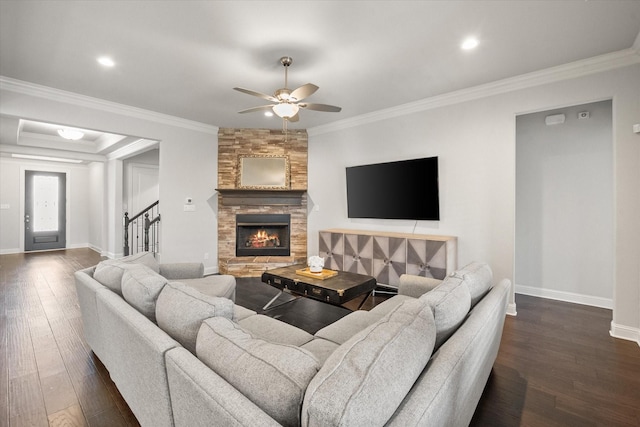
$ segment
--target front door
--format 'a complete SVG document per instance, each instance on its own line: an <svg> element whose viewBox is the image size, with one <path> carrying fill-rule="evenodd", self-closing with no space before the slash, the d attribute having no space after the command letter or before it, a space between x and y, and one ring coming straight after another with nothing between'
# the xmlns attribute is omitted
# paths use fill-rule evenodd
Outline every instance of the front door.
<svg viewBox="0 0 640 427"><path fill-rule="evenodd" d="M66 248L66 173L30 171L25 171L25 251L30 251L56 249Z"/></svg>

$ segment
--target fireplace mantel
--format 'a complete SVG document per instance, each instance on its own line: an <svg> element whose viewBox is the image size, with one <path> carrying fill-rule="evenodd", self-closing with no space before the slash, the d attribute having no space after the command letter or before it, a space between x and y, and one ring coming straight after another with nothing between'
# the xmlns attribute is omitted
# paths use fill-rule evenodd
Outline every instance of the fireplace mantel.
<svg viewBox="0 0 640 427"><path fill-rule="evenodd" d="M220 193L222 204L226 206L277 206L281 205L298 206L302 205L302 199L307 189L274 190L250 189L215 189Z"/></svg>

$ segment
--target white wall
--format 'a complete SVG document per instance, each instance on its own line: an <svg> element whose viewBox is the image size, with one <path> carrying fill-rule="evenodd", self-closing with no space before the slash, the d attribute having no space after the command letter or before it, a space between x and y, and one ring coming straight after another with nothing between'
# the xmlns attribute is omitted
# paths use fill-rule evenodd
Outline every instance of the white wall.
<svg viewBox="0 0 640 427"><path fill-rule="evenodd" d="M0 204L9 205L9 209L0 209L0 253L16 253L24 251L24 201L20 187L24 185L24 170L32 170L58 172L67 173L67 248L86 247L89 243L89 205L88 201L89 187L89 170L87 166L81 165L54 164L50 162L43 162L0 157Z"/></svg>
<svg viewBox="0 0 640 427"><path fill-rule="evenodd" d="M104 223L105 199L105 195L104 191L105 185L105 172L104 163L98 162L93 162L88 165L89 171L89 178L88 183L89 189L89 238L88 243L91 248L105 256L106 256L106 227Z"/></svg>
<svg viewBox="0 0 640 427"><path fill-rule="evenodd" d="M0 209L0 254L21 252L20 239L20 207L21 203L20 190L20 163L14 160L0 157L0 204L4 205L4 209Z"/></svg>
<svg viewBox="0 0 640 427"><path fill-rule="evenodd" d="M150 205L159 199L159 150L151 150L123 161L123 210L129 213L130 218L137 214L143 209Z"/></svg>
<svg viewBox="0 0 640 427"><path fill-rule="evenodd" d="M593 103L519 116L516 120L516 229L515 270L516 292L611 308L613 303L613 287L614 267L612 101ZM546 126L545 116L564 114L565 123ZM589 111L589 119L578 119L578 112Z"/></svg>
<svg viewBox="0 0 640 427"><path fill-rule="evenodd" d="M615 265L613 333L640 341L640 314L637 309L640 298L640 220L640 136L633 134L632 125L640 121L640 65L636 64L627 67L508 92L447 106L428 108L412 114L364 124L309 131L309 197L321 210L310 212L308 247L310 255L318 251L318 230L334 227L412 232L427 234L450 234L458 236L458 263L461 267L472 260L485 260L491 265L497 278L513 278L514 269L515 211L515 117L520 114L613 98L615 214ZM420 222L347 219L344 166L373 162L434 155L440 157L441 222Z"/></svg>
<svg viewBox="0 0 640 427"><path fill-rule="evenodd" d="M161 224L161 246L160 259L164 262L191 261L204 263L207 272L217 272L217 207L209 201L215 194L217 175L217 127L210 126L93 99L34 86L24 90L3 86L0 92L0 114L55 123L65 123L84 128L101 130L126 135L135 135L152 140L160 141L160 174L159 181L162 219ZM114 210L113 204L104 203L109 216L104 215L109 240L102 251L117 255L122 253L121 224L121 205ZM183 212L184 196L192 196L197 210L193 212ZM1 226L8 229L19 226L12 216L10 222ZM109 188L105 188L105 199L109 200ZM86 235L83 243L88 243L89 239ZM209 258L204 260L204 253L209 254ZM89 199L88 192L84 196L85 200ZM107 176L110 168L104 168ZM115 239L111 240L115 233L119 233Z"/></svg>

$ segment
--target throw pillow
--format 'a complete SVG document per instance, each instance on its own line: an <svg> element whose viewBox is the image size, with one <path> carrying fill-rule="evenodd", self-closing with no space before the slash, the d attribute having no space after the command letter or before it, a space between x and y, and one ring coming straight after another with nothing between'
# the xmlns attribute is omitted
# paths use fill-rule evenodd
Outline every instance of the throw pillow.
<svg viewBox="0 0 640 427"><path fill-rule="evenodd" d="M216 316L221 316L232 320L234 313L234 305L232 301L225 298L208 296L179 282L171 282L164 286L156 302L156 320L159 327L188 350L195 354L197 334L201 324L205 319Z"/></svg>
<svg viewBox="0 0 640 427"><path fill-rule="evenodd" d="M142 264L152 269L154 272L159 273L159 265L151 252L142 252L132 255L117 259L102 261L97 265L93 275L93 278L116 293L122 295L121 283L124 270L129 266L135 264Z"/></svg>
<svg viewBox="0 0 640 427"><path fill-rule="evenodd" d="M436 338L435 349L439 348L455 331L463 322L467 315L470 309L471 300L469 290L465 283L460 279L449 275L439 286L419 298L428 304L432 308L436 327Z"/></svg>
<svg viewBox="0 0 640 427"><path fill-rule="evenodd" d="M205 320L200 328L197 339L196 352L198 358L242 393L279 423L285 426L298 426L300 422L300 409L307 386L319 369L319 363L312 354L296 346L277 344L254 338L239 325L227 319L217 317Z"/></svg>
<svg viewBox="0 0 640 427"><path fill-rule="evenodd" d="M354 336L335 350L329 357L307 388L302 409L302 426L352 426L383 425L389 420L426 366L431 356L435 340L435 325L431 309L425 302L415 299L406 301L377 322Z"/></svg>
<svg viewBox="0 0 640 427"><path fill-rule="evenodd" d="M462 269L455 272L453 276L463 280L469 289L471 300L471 308L488 292L492 285L493 279L492 271L488 264L480 262L472 262Z"/></svg>
<svg viewBox="0 0 640 427"><path fill-rule="evenodd" d="M125 269L122 279L122 292L124 299L141 313L155 323L156 321L155 312L157 299L163 287L167 284L167 280L162 276L156 273L147 266L140 264L134 264Z"/></svg>

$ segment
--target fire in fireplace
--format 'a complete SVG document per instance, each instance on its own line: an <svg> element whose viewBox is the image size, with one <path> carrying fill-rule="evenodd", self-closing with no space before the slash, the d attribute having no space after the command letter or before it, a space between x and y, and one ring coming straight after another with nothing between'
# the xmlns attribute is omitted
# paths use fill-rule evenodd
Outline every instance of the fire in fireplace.
<svg viewBox="0 0 640 427"><path fill-rule="evenodd" d="M290 256L290 214L238 214L236 217L236 256Z"/></svg>

